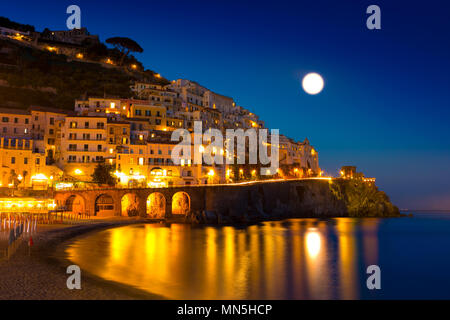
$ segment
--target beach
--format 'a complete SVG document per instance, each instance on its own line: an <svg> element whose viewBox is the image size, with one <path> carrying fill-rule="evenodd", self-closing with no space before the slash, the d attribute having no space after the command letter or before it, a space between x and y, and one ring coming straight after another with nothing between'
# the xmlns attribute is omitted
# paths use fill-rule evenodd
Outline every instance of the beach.
<svg viewBox="0 0 450 320"><path fill-rule="evenodd" d="M37 232L33 236L33 244L30 250L28 243L29 237L23 239L21 245L10 259L0 261L0 299L5 300L91 300L114 299L161 299L161 297L136 289L113 282L107 281L81 271L81 290L69 290L66 285L67 278L66 269L72 263L64 258L64 248L73 239L93 231L125 225L148 222L146 220L136 219L99 221L91 224L70 226L64 225L39 225Z"/></svg>

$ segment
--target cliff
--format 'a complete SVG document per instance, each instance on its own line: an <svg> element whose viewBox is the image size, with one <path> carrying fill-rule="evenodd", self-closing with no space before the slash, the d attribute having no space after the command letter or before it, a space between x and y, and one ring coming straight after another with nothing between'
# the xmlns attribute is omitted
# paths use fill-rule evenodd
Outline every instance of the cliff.
<svg viewBox="0 0 450 320"><path fill-rule="evenodd" d="M187 216L186 221L194 223L215 223L219 224L256 222L262 220L312 217L316 218L337 217L394 217L400 215L398 208L394 206L384 192L380 191L374 184L368 184L361 181L336 179L331 181L323 180L290 180L277 183L260 183L244 185L238 188L234 187L220 186L208 189L205 195L204 211L193 211Z"/></svg>

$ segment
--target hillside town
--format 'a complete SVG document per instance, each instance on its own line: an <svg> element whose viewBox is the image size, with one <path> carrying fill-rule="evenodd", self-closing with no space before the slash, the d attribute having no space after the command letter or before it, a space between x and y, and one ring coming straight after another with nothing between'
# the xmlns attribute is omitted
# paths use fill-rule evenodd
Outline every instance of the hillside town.
<svg viewBox="0 0 450 320"><path fill-rule="evenodd" d="M179 79L166 86L137 82L131 88L139 99L92 97L74 102L74 110L70 112L33 105L27 111L0 109L1 127L1 186L6 187L44 189L50 187L60 188L89 187L94 171L99 164L105 163L113 167L118 186L129 187L164 187L180 185L214 184L258 179L260 173L246 165L238 168L234 165L211 165L187 163L174 164L171 158L171 151L178 142L171 141L171 132L182 127L192 133L194 121L201 121L203 128L215 128L223 132L227 129L265 129L264 122L253 113L235 103L233 99L213 92L192 81ZM281 135L279 143L279 154L280 168L275 176L292 177L321 176L317 152L308 141L298 142ZM222 154L224 150L216 150Z"/></svg>
<svg viewBox="0 0 450 320"><path fill-rule="evenodd" d="M279 156L279 169L269 176L260 176L260 165L216 164L211 165L191 163L190 159L175 165L170 154L177 143L171 140L172 131L183 128L193 134L195 122L201 122L203 129L217 129L224 134L227 129L258 130L266 128L264 121L251 111L237 104L233 98L216 93L193 81L178 78L166 84L155 81L134 81L130 86L131 96L85 96L74 101L73 110L43 106L30 106L27 111L6 106L0 108L1 128L1 167L0 186L4 188L47 189L90 188L105 184L121 187L161 187L225 183L273 178L296 178L321 176L322 172L319 166L317 150L306 139L301 143L282 135L279 136L278 152ZM0 36L13 42L40 50L64 55L71 59L87 62L86 48L100 44L98 36L90 35L86 28L62 31L53 31L46 29L42 32L36 32L32 26L20 25L18 30L0 26ZM118 61L108 58L93 62L112 68L138 71L138 64L117 67ZM111 173L113 179L97 179L94 173L99 167ZM224 155L224 148L213 151ZM155 74L156 80L162 76ZM249 151L247 145L246 158Z"/></svg>

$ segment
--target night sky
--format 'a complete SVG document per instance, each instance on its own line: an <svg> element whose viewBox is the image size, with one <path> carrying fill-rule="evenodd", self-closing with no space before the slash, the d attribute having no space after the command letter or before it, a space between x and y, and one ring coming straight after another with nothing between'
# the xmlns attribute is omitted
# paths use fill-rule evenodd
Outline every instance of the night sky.
<svg viewBox="0 0 450 320"><path fill-rule="evenodd" d="M135 39L145 50L136 56L146 67L160 73L170 80L180 78L193 80L216 92L233 97L237 103L258 114L270 128L279 128L284 134L297 140L307 137L319 152L319 162L327 174L337 175L341 165L355 165L368 176L377 177L377 185L401 208L420 209L450 209L450 36L450 4L445 0L409 1L276 1L270 4L259 1L152 1L33 1L3 3L0 14L20 23L33 24L40 32L46 27L53 30L66 30L67 6L73 4L81 6L83 27L87 27L91 34L99 34L102 41L111 36L125 36ZM301 78L310 71L319 72L325 79L325 89L318 95L310 96L301 89ZM367 30L366 25L366 7L375 3L381 7L381 30Z"/></svg>

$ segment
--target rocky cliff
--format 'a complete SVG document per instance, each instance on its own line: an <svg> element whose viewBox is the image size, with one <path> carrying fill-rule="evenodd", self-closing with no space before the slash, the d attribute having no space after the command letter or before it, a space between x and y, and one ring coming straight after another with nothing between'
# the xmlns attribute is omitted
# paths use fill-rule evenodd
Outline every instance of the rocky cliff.
<svg viewBox="0 0 450 320"><path fill-rule="evenodd" d="M188 222L197 223L217 223L217 224L254 222L264 220L302 217L391 217L400 215L399 210L390 201L386 194L378 189L375 185L356 180L335 179L330 181L326 180L306 180L300 181L294 180L275 183L267 183L244 185L238 188L234 187L220 186L208 189L205 195L204 210L191 212L186 218Z"/></svg>

